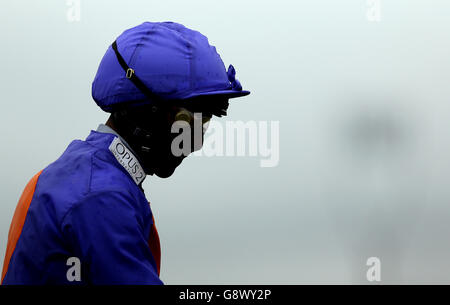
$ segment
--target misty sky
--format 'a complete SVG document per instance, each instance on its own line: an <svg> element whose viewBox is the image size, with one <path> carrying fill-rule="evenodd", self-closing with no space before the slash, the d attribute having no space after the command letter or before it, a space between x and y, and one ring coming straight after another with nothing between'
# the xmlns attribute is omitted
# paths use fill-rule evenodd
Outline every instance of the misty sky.
<svg viewBox="0 0 450 305"><path fill-rule="evenodd" d="M59 157L72 140L84 138L109 116L97 107L91 97L91 85L100 61L109 44L126 29L147 21L174 21L201 32L218 51L226 66L233 64L243 88L252 92L249 96L231 102L227 117L215 119L223 124L228 120L279 122L279 162L277 167L260 167L260 157L188 157L169 179L148 176L143 186L151 203L162 247L161 278L166 284L243 284L366 283L367 259L374 256L381 259L382 283L450 283L450 206L450 192L446 182L450 180L450 78L449 1L381 0L381 21L368 21L366 1L347 0L269 1L155 1L81 0L80 21L68 22L66 2L53 0L2 1L0 12L1 103L2 107L0 167L1 204L0 209L0 256L3 261L11 218L23 188L31 177Z"/></svg>

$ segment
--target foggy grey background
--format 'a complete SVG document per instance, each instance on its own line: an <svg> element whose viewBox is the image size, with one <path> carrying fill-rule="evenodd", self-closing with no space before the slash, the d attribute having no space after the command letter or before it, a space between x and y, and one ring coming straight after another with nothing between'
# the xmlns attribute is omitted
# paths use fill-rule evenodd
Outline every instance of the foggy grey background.
<svg viewBox="0 0 450 305"><path fill-rule="evenodd" d="M233 64L244 88L252 91L250 96L232 101L228 116L218 120L260 120L280 122L280 162L276 168L261 168L257 157L189 157L168 180L149 176L144 183L147 197L151 202L162 246L161 279L167 284L261 284L366 283L366 259L375 255L381 259L381 283L450 283L450 214L448 181L450 177L450 59L449 27L450 1L381 0L381 22L369 22L366 17L368 6L365 0L251 1L141 1L81 0L81 21L67 22L67 2L54 0L2 1L0 11L1 111L0 130L2 142L0 156L0 257L3 262L10 222L21 192L31 177L59 157L73 139L83 139L109 116L95 105L91 97L91 85L99 63L109 44L126 29L147 21L175 21L204 34L217 49L226 65Z"/></svg>

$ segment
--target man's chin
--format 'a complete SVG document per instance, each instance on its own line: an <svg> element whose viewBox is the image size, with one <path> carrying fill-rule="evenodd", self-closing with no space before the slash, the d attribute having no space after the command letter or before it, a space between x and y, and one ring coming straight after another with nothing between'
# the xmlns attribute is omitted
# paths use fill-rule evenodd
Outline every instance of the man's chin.
<svg viewBox="0 0 450 305"><path fill-rule="evenodd" d="M155 169L155 170L154 174L161 178L167 178L171 176L174 172L175 170L181 163L184 158L178 158L174 160L172 160L171 164L167 164L163 167L159 167Z"/></svg>
<svg viewBox="0 0 450 305"><path fill-rule="evenodd" d="M174 173L175 169L174 167L173 169L169 170L165 169L163 170L159 170L155 171L155 175L159 177L160 178L167 178L169 177Z"/></svg>

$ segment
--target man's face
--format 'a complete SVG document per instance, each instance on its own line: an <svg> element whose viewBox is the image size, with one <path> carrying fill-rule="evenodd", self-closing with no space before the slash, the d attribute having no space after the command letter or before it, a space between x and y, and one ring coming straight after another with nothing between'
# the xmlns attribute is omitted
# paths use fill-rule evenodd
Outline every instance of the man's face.
<svg viewBox="0 0 450 305"><path fill-rule="evenodd" d="M172 175L175 170L182 162L185 157L194 151L201 149L203 142L203 136L209 122L211 116L204 115L199 113L194 113L187 109L180 107L172 106L164 110L164 114L162 115L165 119L160 121L157 128L153 124L154 136L152 139L152 153L145 156L143 161L147 164L151 164L154 173L161 178L166 178ZM178 144L177 149L181 149L185 152L181 154L178 152L174 151L173 141L180 136L191 140L181 142L181 148ZM181 135L181 131L187 134ZM178 132L174 132L171 130L178 130ZM176 128L181 126L184 128Z"/></svg>

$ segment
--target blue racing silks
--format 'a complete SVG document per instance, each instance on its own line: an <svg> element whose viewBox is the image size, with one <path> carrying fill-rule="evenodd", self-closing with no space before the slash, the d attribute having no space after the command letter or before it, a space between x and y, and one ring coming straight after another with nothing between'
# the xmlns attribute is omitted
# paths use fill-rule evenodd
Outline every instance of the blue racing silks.
<svg viewBox="0 0 450 305"><path fill-rule="evenodd" d="M16 208L10 228L2 275L2 284L22 284L31 285L54 284L163 284L159 277L160 265L160 244L151 208L140 185L145 176L139 161L115 134L92 131L85 140L73 140L65 151L58 159L36 174L26 186ZM78 260L80 269L80 279L75 279L69 275L74 257Z"/></svg>

